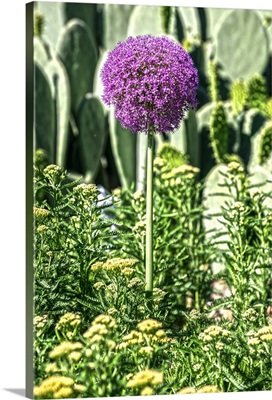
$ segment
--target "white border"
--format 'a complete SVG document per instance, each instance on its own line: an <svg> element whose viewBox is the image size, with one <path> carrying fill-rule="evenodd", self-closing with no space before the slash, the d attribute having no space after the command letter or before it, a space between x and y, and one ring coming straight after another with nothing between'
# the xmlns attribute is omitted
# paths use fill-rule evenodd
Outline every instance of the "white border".
<svg viewBox="0 0 272 400"><path fill-rule="evenodd" d="M0 88L1 106L1 127L0 131L1 155L1 180L1 244L1 312L0 339L1 351L0 396L2 400L19 399L18 394L3 390L7 388L19 389L25 387L25 6L26 2L21 0L4 1L1 6L1 64L1 84ZM247 1L229 0L216 1L208 0L185 0L175 1L167 0L126 1L122 0L116 1L107 0L108 3L158 5L166 5L204 7L239 8L271 9L271 0L260 0L252 3ZM247 393L243 392L238 394L228 393L217 395L190 395L189 400L210 398L215 399L246 399L257 396L263 399L268 398L270 392L255 392ZM70 2L89 2L74 0ZM97 4L106 2L97 0ZM168 399L170 396L159 396Z"/></svg>

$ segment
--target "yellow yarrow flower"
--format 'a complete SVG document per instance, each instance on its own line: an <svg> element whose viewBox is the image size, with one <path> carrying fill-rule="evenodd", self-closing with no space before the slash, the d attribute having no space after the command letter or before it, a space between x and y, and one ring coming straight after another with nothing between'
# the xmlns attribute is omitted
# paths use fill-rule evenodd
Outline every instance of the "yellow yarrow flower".
<svg viewBox="0 0 272 400"><path fill-rule="evenodd" d="M97 316L94 320L91 325L93 326L95 325L102 324L106 326L108 328L116 328L117 326L114 318L108 315L100 314L102 315Z"/></svg>
<svg viewBox="0 0 272 400"><path fill-rule="evenodd" d="M82 357L81 353L77 351L74 351L70 353L68 357L70 359L73 361L78 362L81 358Z"/></svg>
<svg viewBox="0 0 272 400"><path fill-rule="evenodd" d="M53 396L61 390L59 389L65 388L69 388L69 389L74 385L74 381L72 378L56 375L53 376L49 377L42 381L40 385L34 387L34 393L35 397L39 397L48 395L50 396L53 392ZM68 396L65 397L69 397L72 392L73 391L70 391ZM65 392L64 394L63 398L65 396ZM58 398L60 397L55 397Z"/></svg>
<svg viewBox="0 0 272 400"><path fill-rule="evenodd" d="M73 390L69 387L62 387L62 388L58 390L58 391L54 393L53 398L58 399L69 398L73 392Z"/></svg>
<svg viewBox="0 0 272 400"><path fill-rule="evenodd" d="M138 330L145 333L153 333L160 329L162 326L162 324L156 320L151 318L140 322L137 325Z"/></svg>
<svg viewBox="0 0 272 400"><path fill-rule="evenodd" d="M220 390L216 387L217 386L212 385L208 385L204 386L197 390L197 393L218 393L222 391Z"/></svg>
<svg viewBox="0 0 272 400"><path fill-rule="evenodd" d="M262 335L261 334L260 338L262 341L271 342L272 340L272 334L270 333Z"/></svg>
<svg viewBox="0 0 272 400"><path fill-rule="evenodd" d="M74 386L74 390L80 393L84 393L87 389L87 387L81 384L75 384Z"/></svg>
<svg viewBox="0 0 272 400"><path fill-rule="evenodd" d="M108 332L108 330L104 324L97 324L89 327L87 331L83 334L83 337L87 339L91 338L97 334L102 335L106 335Z"/></svg>
<svg viewBox="0 0 272 400"><path fill-rule="evenodd" d="M151 355L154 351L153 347L149 346L143 346L145 347L141 347L139 350L139 354L147 355Z"/></svg>
<svg viewBox="0 0 272 400"><path fill-rule="evenodd" d="M144 371L140 371L137 373L128 381L127 386L129 388L135 388L149 385L153 386L161 384L163 381L163 374L160 372L152 370L142 370Z"/></svg>
<svg viewBox="0 0 272 400"><path fill-rule="evenodd" d="M49 354L49 357L53 359L68 355L70 353L75 350L79 350L79 349L83 348L83 344L79 342L74 343L65 341L66 342L62 342L60 345L56 346Z"/></svg>
<svg viewBox="0 0 272 400"><path fill-rule="evenodd" d="M196 393L196 389L192 387L186 386L188 387L185 387L179 390L176 394L191 394Z"/></svg>
<svg viewBox="0 0 272 400"><path fill-rule="evenodd" d="M258 330L257 334L260 335L272 333L272 324L271 326L267 325L269 326L266 326Z"/></svg>
<svg viewBox="0 0 272 400"><path fill-rule="evenodd" d="M154 390L149 386L147 386L143 388L140 393L141 396L150 396L154 394Z"/></svg>

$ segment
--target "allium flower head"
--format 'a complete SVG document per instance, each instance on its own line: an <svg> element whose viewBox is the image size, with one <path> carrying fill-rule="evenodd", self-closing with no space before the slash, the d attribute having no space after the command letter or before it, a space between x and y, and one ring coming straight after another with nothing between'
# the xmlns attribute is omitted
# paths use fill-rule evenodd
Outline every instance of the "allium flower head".
<svg viewBox="0 0 272 400"><path fill-rule="evenodd" d="M141 132L148 133L149 129L156 133L172 132L178 128L187 110L197 105L196 94L198 83L198 74L191 58L181 45L173 40L163 36L157 37L150 35L145 35L134 37L130 37L124 42L119 42L115 48L110 52L101 72L101 76L104 87L103 101L107 104L114 106L116 118L120 121L124 128L128 128L134 133Z"/></svg>

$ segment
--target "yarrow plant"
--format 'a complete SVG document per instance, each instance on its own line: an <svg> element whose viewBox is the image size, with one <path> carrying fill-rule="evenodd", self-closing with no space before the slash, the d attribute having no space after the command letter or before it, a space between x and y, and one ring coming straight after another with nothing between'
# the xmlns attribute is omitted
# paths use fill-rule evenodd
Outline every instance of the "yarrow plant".
<svg viewBox="0 0 272 400"><path fill-rule="evenodd" d="M145 35L134 37L130 37L124 42L119 42L115 48L110 52L101 72L101 76L104 87L103 100L106 104L114 106L116 118L120 121L124 128L130 129L134 133L143 133L148 134L147 165L146 180L147 184L146 193L146 254L145 258L146 268L146 291L152 294L153 286L153 161L153 134L158 133L174 132L179 126L189 108L197 106L196 92L199 80L197 71L190 56L179 43L167 37L155 37L151 35Z"/></svg>

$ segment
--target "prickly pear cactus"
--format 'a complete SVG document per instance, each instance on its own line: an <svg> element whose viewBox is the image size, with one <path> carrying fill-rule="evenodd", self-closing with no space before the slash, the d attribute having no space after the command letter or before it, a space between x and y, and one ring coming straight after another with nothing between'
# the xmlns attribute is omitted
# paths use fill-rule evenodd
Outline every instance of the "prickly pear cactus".
<svg viewBox="0 0 272 400"><path fill-rule="evenodd" d="M215 60L222 68L221 75L233 81L239 79L248 79L255 73L262 73L267 66L269 54L269 45L266 32L257 14L252 10L241 10L235 9L226 15L218 26L214 34Z"/></svg>
<svg viewBox="0 0 272 400"><path fill-rule="evenodd" d="M95 94L102 100L102 96L103 94L104 88L101 77L101 72L105 62L106 62L107 56L108 58L109 51L103 51L101 53L97 63L94 75L94 79L93 92ZM105 114L109 111L110 107L103 102L102 103Z"/></svg>
<svg viewBox="0 0 272 400"><path fill-rule="evenodd" d="M136 180L136 151L137 135L132 134L128 129L123 128L119 121L115 117L112 109L109 116L109 128L111 143L112 151L115 158L116 165L120 181L123 187L127 189L131 188L131 184L135 184Z"/></svg>
<svg viewBox="0 0 272 400"><path fill-rule="evenodd" d="M100 99L96 96L88 92L85 96L81 104L77 117L79 132L79 145L80 157L85 177L85 181L94 182L96 176L100 165L100 160L105 148L106 140L105 117Z"/></svg>
<svg viewBox="0 0 272 400"><path fill-rule="evenodd" d="M264 114L266 114L266 105L268 100L267 85L266 79L261 75L259 74L255 74L248 80L247 85L247 104L248 108L256 109L257 110Z"/></svg>
<svg viewBox="0 0 272 400"><path fill-rule="evenodd" d="M51 90L55 103L57 113L56 124L56 164L60 166L65 168L66 164L69 141L69 122L71 101L70 92L70 86L68 77L65 69L59 57L55 54L47 63L45 66L45 71L49 79Z"/></svg>
<svg viewBox="0 0 272 400"><path fill-rule="evenodd" d="M165 34L168 34L170 30L170 24L172 11L172 7L168 6L161 6L160 8L162 24L162 28Z"/></svg>
<svg viewBox="0 0 272 400"><path fill-rule="evenodd" d="M63 14L63 3L59 2L60 3L50 2L35 2L35 9L36 13L42 14L44 17L44 30L43 35L44 39L52 48L56 49L56 46L59 34L65 22Z"/></svg>
<svg viewBox="0 0 272 400"><path fill-rule="evenodd" d="M97 64L98 56L93 36L86 23L78 19L72 19L63 27L57 45L57 51L66 69L69 78L71 93L71 105L73 114L76 115L79 105L85 94L93 91L93 82L95 69Z"/></svg>
<svg viewBox="0 0 272 400"><path fill-rule="evenodd" d="M234 115L237 115L241 113L244 109L246 105L247 97L247 87L244 81L239 81L239 80L232 83L230 94L232 111Z"/></svg>
<svg viewBox="0 0 272 400"><path fill-rule="evenodd" d="M272 98L268 99L268 100L266 104L266 114L269 120L272 120Z"/></svg>
<svg viewBox="0 0 272 400"><path fill-rule="evenodd" d="M49 164L54 163L55 161L55 113L54 102L51 90L50 83L45 71L36 62L34 65L35 89L35 99L34 103L35 107L34 111L35 117L35 137L34 141L36 150L38 148L45 150L47 154Z"/></svg>
<svg viewBox="0 0 272 400"><path fill-rule="evenodd" d="M209 7L205 8L201 18L201 22L203 27L205 38L205 40L212 40L214 37L217 27L221 22L223 18L227 16L232 10L231 9L221 8L212 8Z"/></svg>
<svg viewBox="0 0 272 400"><path fill-rule="evenodd" d="M176 148L170 144L169 143L165 143L158 149L157 156L163 159L171 169L179 167L181 165L185 164L187 161L186 157Z"/></svg>
<svg viewBox="0 0 272 400"><path fill-rule="evenodd" d="M63 19L65 24L70 20L76 18L81 20L86 23L91 31L93 37L100 33L97 24L98 26L97 4L87 3L83 3L63 2Z"/></svg>
<svg viewBox="0 0 272 400"><path fill-rule="evenodd" d="M267 33L267 35L269 39L269 43L270 55L272 55L272 10L256 10L257 13L261 21L261 22L265 29Z"/></svg>
<svg viewBox="0 0 272 400"><path fill-rule="evenodd" d="M201 37L201 30L200 21L197 8L189 7L177 7L177 13L180 19L183 31L183 34L186 39L191 41L194 40L199 40Z"/></svg>
<svg viewBox="0 0 272 400"><path fill-rule="evenodd" d="M188 149L187 148L187 137L185 121L183 120L178 130L168 136L169 144L170 144L177 149L183 154L186 154Z"/></svg>
<svg viewBox="0 0 272 400"><path fill-rule="evenodd" d="M214 107L211 114L210 121L210 130L211 144L213 151L214 158L217 164L224 161L224 155L228 153L228 128L225 110L222 102L218 102Z"/></svg>
<svg viewBox="0 0 272 400"><path fill-rule="evenodd" d="M41 67L44 67L48 61L50 57L50 52L49 48L42 39L42 38L35 36L33 40L33 47L34 59L37 64Z"/></svg>
<svg viewBox="0 0 272 400"><path fill-rule="evenodd" d="M108 50L112 50L116 45L120 41L126 40L130 15L134 7L133 5L105 4L103 11L104 33L104 48Z"/></svg>
<svg viewBox="0 0 272 400"><path fill-rule="evenodd" d="M258 159L260 165L263 165L268 163L268 168L272 173L272 123L270 122L263 128L260 134L259 150Z"/></svg>
<svg viewBox="0 0 272 400"><path fill-rule="evenodd" d="M243 113L243 122L241 128L241 135L242 137L241 146L239 150L239 154L244 160L246 165L249 172L251 172L255 166L259 164L259 153L261 133L265 125L266 121L265 116L255 109L251 109Z"/></svg>
<svg viewBox="0 0 272 400"><path fill-rule="evenodd" d="M127 36L132 36L143 35L147 34L160 35L165 34L163 25L163 21L161 12L161 8L158 6L149 6L137 5L133 9L129 19L129 24L127 34ZM171 16L169 23L169 35L177 36L175 20L174 16Z"/></svg>
<svg viewBox="0 0 272 400"><path fill-rule="evenodd" d="M37 37L42 37L42 36L44 29L44 15L40 13L36 13L35 15L34 13L34 36Z"/></svg>
<svg viewBox="0 0 272 400"><path fill-rule="evenodd" d="M74 3L40 1L35 3L35 9L36 13L43 15L44 19L44 29L43 36L45 41L55 50L60 33L64 25L70 20L74 18L78 18L87 24L94 36L97 31L97 17L96 10L97 6L96 4Z"/></svg>
<svg viewBox="0 0 272 400"><path fill-rule="evenodd" d="M220 101L219 96L218 79L217 75L218 75L217 71L217 67L214 61L212 60L211 59L208 65L209 75L209 92L211 100L211 101L216 102Z"/></svg>

